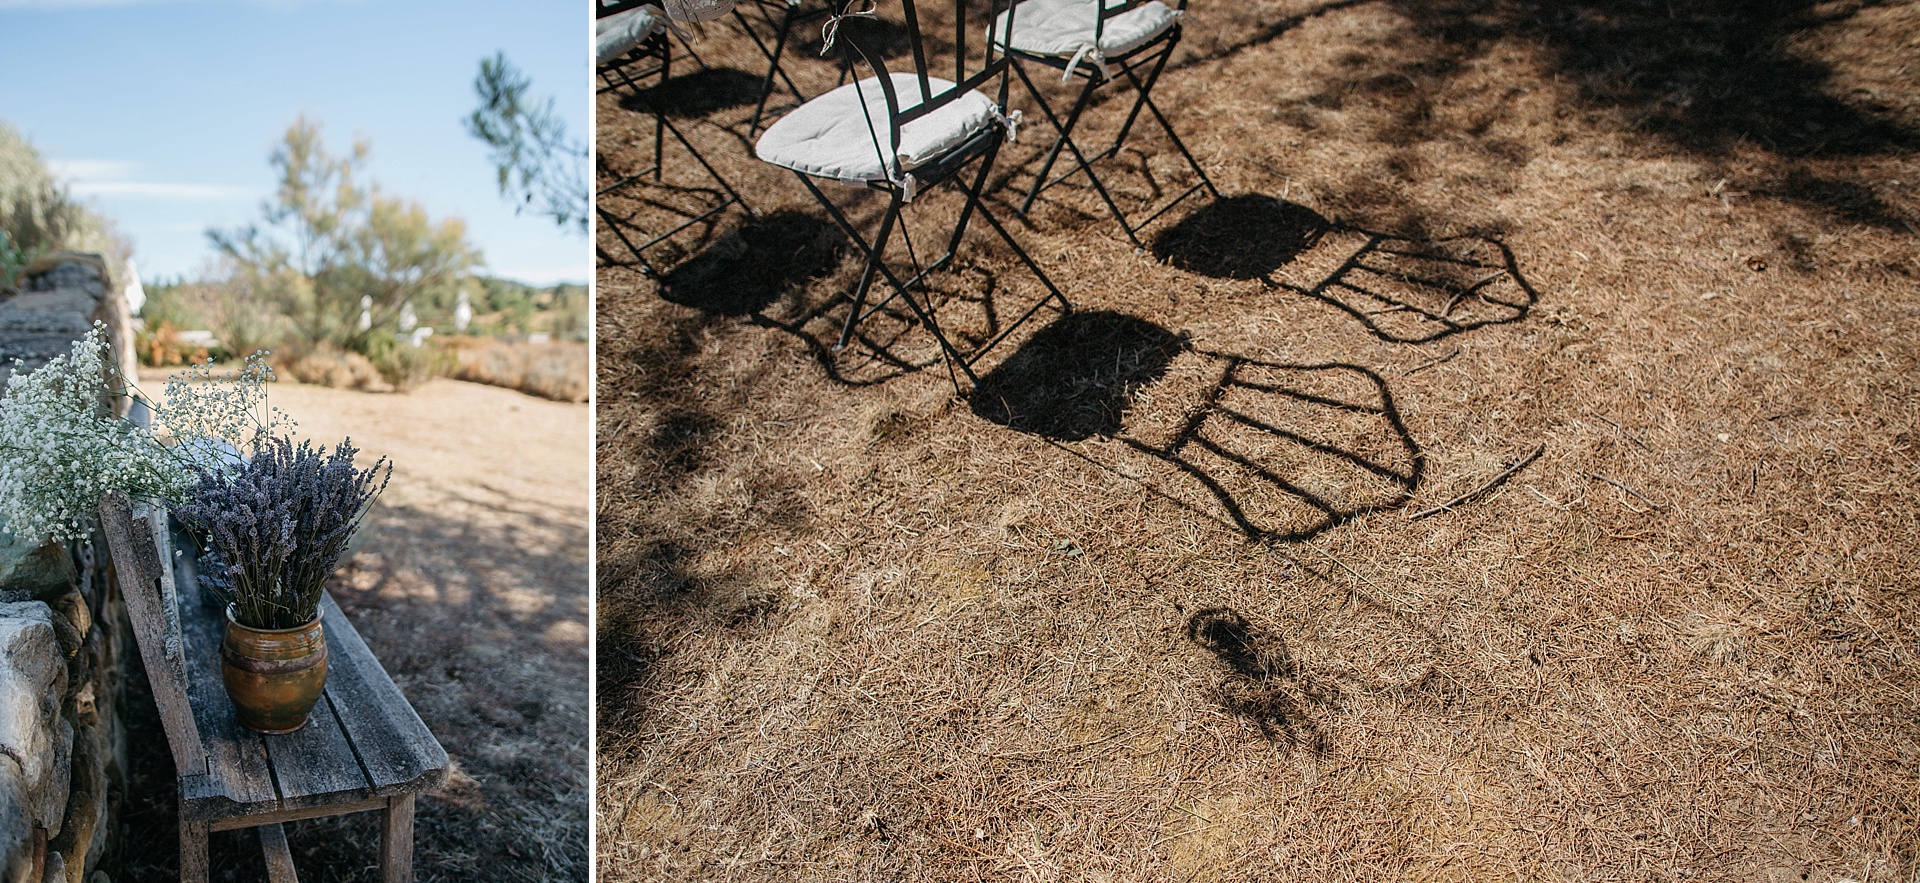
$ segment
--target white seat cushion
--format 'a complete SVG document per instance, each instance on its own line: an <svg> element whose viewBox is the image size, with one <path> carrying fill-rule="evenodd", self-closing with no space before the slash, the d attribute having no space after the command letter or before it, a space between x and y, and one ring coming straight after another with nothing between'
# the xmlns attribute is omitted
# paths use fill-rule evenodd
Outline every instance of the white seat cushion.
<svg viewBox="0 0 1920 883"><path fill-rule="evenodd" d="M884 94L876 77L842 86L802 104L767 128L755 145L760 160L810 175L857 183L890 179L876 144L898 160L898 172L910 171L942 157L1000 119L994 101L978 91L968 92L928 115L904 125L899 146L889 145L888 116ZM903 110L916 106L922 99L916 75L897 73L890 76ZM928 78L934 95L954 87L951 80Z"/></svg>
<svg viewBox="0 0 1920 883"><path fill-rule="evenodd" d="M665 15L661 7L645 4L596 21L596 64L604 65L618 58L665 27Z"/></svg>
<svg viewBox="0 0 1920 883"><path fill-rule="evenodd" d="M1023 0L1012 11L1014 24L1010 44L1014 50L1032 55L1070 57L1085 51L1100 57L1119 56L1151 41L1170 28L1181 13L1158 0L1154 0L1107 20L1102 27L1098 46L1094 45L1097 0ZM995 23L996 33L1006 33L1008 13L1003 12ZM1107 6L1119 6L1119 2L1108 2Z"/></svg>

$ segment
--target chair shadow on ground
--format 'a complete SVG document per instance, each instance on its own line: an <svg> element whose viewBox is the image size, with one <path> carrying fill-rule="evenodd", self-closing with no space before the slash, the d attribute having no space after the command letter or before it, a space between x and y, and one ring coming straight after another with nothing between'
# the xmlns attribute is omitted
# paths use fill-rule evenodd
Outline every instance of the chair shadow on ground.
<svg viewBox="0 0 1920 883"><path fill-rule="evenodd" d="M675 119L697 119L720 111L743 107L751 108L759 98L764 78L742 70L724 67L710 67L676 74L662 83L623 94L617 103L625 110L646 114L661 113Z"/></svg>
<svg viewBox="0 0 1920 883"><path fill-rule="evenodd" d="M835 349L850 303L846 276L858 271L860 262L848 259L855 251L841 230L826 218L798 211L783 211L755 219L721 234L660 276L661 299L716 315L742 317L759 326L792 335L806 347L833 382L854 387L874 385L943 364L938 344L908 307L877 284L867 308L874 311L858 324L847 347ZM947 271L933 274L916 286L916 295L930 302L945 333L962 349L990 340L1004 324L995 300L1003 287L993 269L963 259Z"/></svg>
<svg viewBox="0 0 1920 883"><path fill-rule="evenodd" d="M1477 328L1523 321L1539 297L1521 273L1513 253L1498 239L1474 235L1423 240L1336 224L1304 206L1257 193L1222 198L1199 208L1160 231L1152 242L1153 255L1176 268L1215 278L1262 281L1267 287L1306 295L1341 309L1381 340L1398 343L1424 343ZM1289 273L1297 279L1275 275L1309 250L1323 245L1346 257L1330 271L1308 267Z"/></svg>
<svg viewBox="0 0 1920 883"><path fill-rule="evenodd" d="M631 182L597 196L595 210L600 222L596 230L614 235L610 242L595 241L597 266L638 267L673 267L719 237L730 213L723 210L729 197L719 186L684 186L646 176L635 176ZM655 237L654 230L678 228L685 224L689 226L667 239L651 246L645 264L633 253L630 244L642 244ZM613 181L604 179L597 187L607 188Z"/></svg>
<svg viewBox="0 0 1920 883"><path fill-rule="evenodd" d="M1369 370L1349 364L1283 364L1197 349L1178 335L1137 317L1103 311L1070 314L1043 328L983 379L970 400L974 413L991 422L1040 436L1094 464L1138 483L1161 497L1258 540L1285 542L1308 538L1368 512L1399 505L1411 498L1424 472L1424 457L1399 416L1385 380Z"/></svg>

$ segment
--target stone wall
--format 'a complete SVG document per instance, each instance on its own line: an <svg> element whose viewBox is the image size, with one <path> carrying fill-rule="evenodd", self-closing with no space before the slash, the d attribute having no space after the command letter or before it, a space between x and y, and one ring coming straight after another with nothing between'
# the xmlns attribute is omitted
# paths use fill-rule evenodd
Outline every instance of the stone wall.
<svg viewBox="0 0 1920 883"><path fill-rule="evenodd" d="M101 874L88 879L109 852L127 756L119 699L132 645L124 607L108 575L104 542L26 546L0 523L0 883L100 883ZM0 384L20 358L28 371L63 353L97 320L107 323L109 338L130 377L133 369L132 321L99 256L63 253L36 261L28 270L24 290L0 301Z"/></svg>

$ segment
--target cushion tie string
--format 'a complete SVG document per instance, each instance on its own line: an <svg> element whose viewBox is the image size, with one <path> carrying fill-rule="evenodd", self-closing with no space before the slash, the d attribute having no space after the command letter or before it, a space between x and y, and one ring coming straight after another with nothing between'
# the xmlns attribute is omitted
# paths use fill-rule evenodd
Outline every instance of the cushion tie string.
<svg viewBox="0 0 1920 883"><path fill-rule="evenodd" d="M835 46L840 25L844 19L853 18L877 19L877 0L849 0L842 12L832 15L823 26L822 31L823 46L820 54L823 58ZM864 4L864 8L857 8Z"/></svg>
<svg viewBox="0 0 1920 883"><path fill-rule="evenodd" d="M1103 54L1095 44L1085 44L1072 57L1061 78L1062 83L1070 82L1073 73L1083 59L1091 62L1100 69L1103 79L1112 80L1112 71Z"/></svg>

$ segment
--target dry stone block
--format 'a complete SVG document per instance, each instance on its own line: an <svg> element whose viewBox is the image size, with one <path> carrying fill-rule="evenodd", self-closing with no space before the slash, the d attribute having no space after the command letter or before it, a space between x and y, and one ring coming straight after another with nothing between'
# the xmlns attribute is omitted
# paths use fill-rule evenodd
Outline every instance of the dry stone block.
<svg viewBox="0 0 1920 883"><path fill-rule="evenodd" d="M0 750L0 883L40 883L27 880L31 876L34 857L33 825L24 776L20 764Z"/></svg>
<svg viewBox="0 0 1920 883"><path fill-rule="evenodd" d="M72 725L60 715L66 691L67 661L58 640L52 610L42 602L0 603L0 767L16 769L28 821L57 836L65 813L71 778ZM16 801L0 795L0 806Z"/></svg>
<svg viewBox="0 0 1920 883"><path fill-rule="evenodd" d="M0 518L0 602L46 600L57 597L71 590L77 575L65 547L56 543L30 545L7 530L5 520Z"/></svg>

